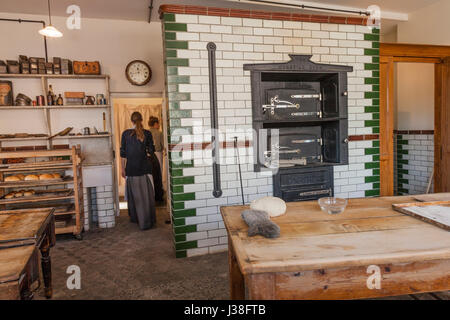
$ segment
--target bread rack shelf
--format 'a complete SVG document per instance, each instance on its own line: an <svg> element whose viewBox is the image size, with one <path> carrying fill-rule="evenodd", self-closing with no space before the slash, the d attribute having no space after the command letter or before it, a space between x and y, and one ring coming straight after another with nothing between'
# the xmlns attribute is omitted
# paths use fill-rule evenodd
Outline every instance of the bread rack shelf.
<svg viewBox="0 0 450 320"><path fill-rule="evenodd" d="M22 151L0 152L0 160L23 158L26 163L4 164L0 164L0 208L3 210L16 209L13 207L18 205L22 208L49 207L55 207L66 208L66 210L57 210L56 214L59 218L66 221L66 225L62 227L56 227L56 234L71 233L80 240L84 221L84 207L82 173L82 159L80 146L74 146L70 149L64 149L33 151ZM22 172L28 174L32 173L37 175L52 172L65 172L68 170L72 170L72 177L50 180L20 181L5 182L5 177L18 174ZM32 187L39 188L33 196L5 199L4 196L10 192ZM55 157L63 157L68 159L62 160L55 160ZM63 187L59 189L51 188L59 186Z"/></svg>

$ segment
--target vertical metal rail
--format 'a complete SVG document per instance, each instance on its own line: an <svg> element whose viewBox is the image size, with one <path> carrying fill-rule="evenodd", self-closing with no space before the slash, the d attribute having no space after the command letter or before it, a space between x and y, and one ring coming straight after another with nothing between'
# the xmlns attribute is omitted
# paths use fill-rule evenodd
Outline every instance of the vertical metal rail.
<svg viewBox="0 0 450 320"><path fill-rule="evenodd" d="M216 48L216 43L211 42L207 44L208 55L209 71L210 107L211 129L212 159L213 165L212 163L213 174L213 196L217 198L221 197L223 193L221 189L220 170L220 148L218 126L217 88L216 69L216 58L215 54Z"/></svg>

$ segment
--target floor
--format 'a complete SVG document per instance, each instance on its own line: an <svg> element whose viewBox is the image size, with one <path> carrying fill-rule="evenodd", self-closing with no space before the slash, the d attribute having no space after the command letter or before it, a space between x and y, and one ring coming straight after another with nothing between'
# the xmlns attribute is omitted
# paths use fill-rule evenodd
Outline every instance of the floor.
<svg viewBox="0 0 450 320"><path fill-rule="evenodd" d="M172 231L171 226L164 223L167 216L163 208L159 208L157 214L157 224L156 228L144 231L140 231L137 225L129 222L126 213L118 218L117 227L110 229L99 229L85 233L82 241L75 240L72 236L64 237L58 237L56 245L51 251L53 277L54 299L227 299L229 295L228 282L228 265L226 253L182 259L176 259L172 242ZM76 265L80 267L81 275L81 290L68 290L66 284L67 279L70 275L65 272L70 265ZM43 299L43 292L41 291L36 295L36 299Z"/></svg>
<svg viewBox="0 0 450 320"><path fill-rule="evenodd" d="M108 229L99 229L86 232L82 241L75 240L72 236L58 237L56 246L51 250L53 277L54 299L174 299L229 299L227 253L180 259L174 257L171 226L164 223L168 215L163 208L159 208L156 228L141 232L136 225L129 222L125 211L119 218L116 228ZM72 265L80 266L81 275L81 289L69 290L66 285L67 278L71 275L66 273L67 268ZM388 298L397 300L434 299L450 300L450 292L443 293L412 295ZM42 289L35 295L35 299L44 299Z"/></svg>

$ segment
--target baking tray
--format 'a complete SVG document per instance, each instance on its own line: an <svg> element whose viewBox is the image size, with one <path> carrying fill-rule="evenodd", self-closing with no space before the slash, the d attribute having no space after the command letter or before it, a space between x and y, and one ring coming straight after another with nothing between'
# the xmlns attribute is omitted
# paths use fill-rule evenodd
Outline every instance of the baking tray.
<svg viewBox="0 0 450 320"><path fill-rule="evenodd" d="M420 202L397 204L392 205L393 209L397 211L411 216L444 229L446 230L450 230L450 201L434 201L432 202Z"/></svg>

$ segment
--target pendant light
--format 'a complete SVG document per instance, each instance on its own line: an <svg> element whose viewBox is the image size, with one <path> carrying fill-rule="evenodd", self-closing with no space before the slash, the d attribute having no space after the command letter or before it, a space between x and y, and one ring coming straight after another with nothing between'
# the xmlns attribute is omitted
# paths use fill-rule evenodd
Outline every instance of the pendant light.
<svg viewBox="0 0 450 320"><path fill-rule="evenodd" d="M49 25L39 31L40 34L47 37L51 37L55 38L62 37L63 35L61 32L54 27L52 26L51 17L50 4L50 0L48 0L48 4L49 20Z"/></svg>

